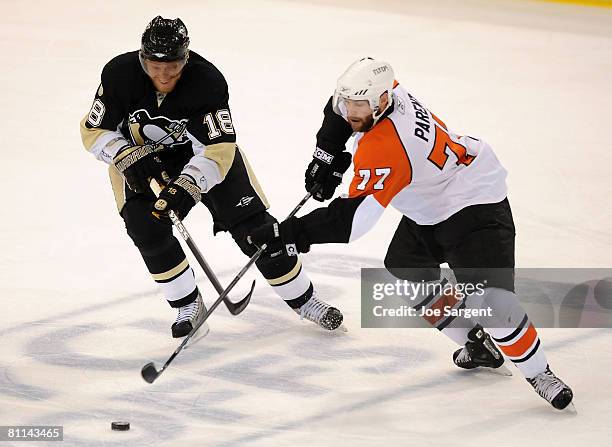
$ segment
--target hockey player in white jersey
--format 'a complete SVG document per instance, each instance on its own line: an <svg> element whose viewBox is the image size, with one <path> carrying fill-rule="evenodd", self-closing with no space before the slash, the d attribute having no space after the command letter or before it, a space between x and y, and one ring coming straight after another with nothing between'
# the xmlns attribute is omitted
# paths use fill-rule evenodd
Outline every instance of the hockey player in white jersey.
<svg viewBox="0 0 612 447"><path fill-rule="evenodd" d="M494 317L468 321L451 315L427 318L432 325L463 347L453 354L454 363L461 368L500 367L504 360L497 346L518 368L537 392L557 409L563 409L572 402L573 391L551 371L537 332L514 294L514 248L515 230L505 182L506 172L488 144L480 139L455 134L417 99L395 81L393 70L388 63L366 58L354 62L339 79L335 93L325 108L325 118L317 136L317 148L306 172L306 187L309 191L316 183L321 185L314 198L321 201L331 198L352 158L354 174L347 197L335 198L328 207L318 209L302 217L259 227L249 237L254 243L296 247L300 253L308 252L312 244L348 242L354 241L373 228L388 205L404 214L385 256L385 267L395 276L406 281L440 283L440 264L447 262L454 272L458 282L487 284L480 302L475 297L459 300L444 294L417 297L412 303L413 308L478 307L484 302L493 309ZM345 152L345 146L351 134L355 136L353 153Z"/></svg>

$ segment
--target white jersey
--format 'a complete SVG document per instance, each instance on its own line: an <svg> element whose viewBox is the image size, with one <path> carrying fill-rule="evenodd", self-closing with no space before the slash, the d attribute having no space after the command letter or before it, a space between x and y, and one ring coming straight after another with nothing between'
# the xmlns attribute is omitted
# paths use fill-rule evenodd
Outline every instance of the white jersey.
<svg viewBox="0 0 612 447"><path fill-rule="evenodd" d="M419 225L432 225L442 222L458 211L470 205L500 202L507 196L507 189L505 180L507 173L496 157L491 147L484 141L468 136L459 136L448 129L445 124L397 83L394 88L394 110L367 132L356 134L353 152L354 175L349 191L350 198L367 196L357 209L353 220L351 240L358 238L372 227L389 204Z"/></svg>

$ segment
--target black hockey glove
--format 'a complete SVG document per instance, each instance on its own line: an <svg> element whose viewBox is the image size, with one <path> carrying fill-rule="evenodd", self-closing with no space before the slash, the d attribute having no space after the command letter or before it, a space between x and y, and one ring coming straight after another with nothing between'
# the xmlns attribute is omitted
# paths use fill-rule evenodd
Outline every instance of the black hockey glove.
<svg viewBox="0 0 612 447"><path fill-rule="evenodd" d="M343 151L336 155L333 155L317 147L313 155L313 159L310 163L305 173L305 186L307 191L311 190L316 182L322 185L313 196L314 199L322 202L329 199L333 196L336 189L341 183L343 174L350 166L352 157L350 153Z"/></svg>
<svg viewBox="0 0 612 447"><path fill-rule="evenodd" d="M293 217L279 224L277 222L260 226L251 231L247 239L248 242L258 247L267 244L266 253L272 258L282 255L296 256L300 253L307 253L310 249L310 245L300 231L299 218Z"/></svg>
<svg viewBox="0 0 612 447"><path fill-rule="evenodd" d="M161 161L155 152L164 146L160 145L136 145L134 146L126 146L120 150L114 158L113 163L125 180L130 189L138 193L143 193L150 190L149 185L150 179L154 178L160 182L164 181L162 173L163 169Z"/></svg>
<svg viewBox="0 0 612 447"><path fill-rule="evenodd" d="M201 200L201 190L192 177L186 174L182 174L170 181L170 182L161 192L151 209L151 213L154 218L159 221L166 222L170 220L169 215L169 211L173 210L179 219L184 219L187 215L193 206Z"/></svg>

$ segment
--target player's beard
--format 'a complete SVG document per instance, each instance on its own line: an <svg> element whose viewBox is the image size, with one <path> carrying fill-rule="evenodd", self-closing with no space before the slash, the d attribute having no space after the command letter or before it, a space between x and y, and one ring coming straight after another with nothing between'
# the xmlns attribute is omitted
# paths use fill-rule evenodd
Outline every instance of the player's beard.
<svg viewBox="0 0 612 447"><path fill-rule="evenodd" d="M374 122L373 116L371 115L365 118L352 117L348 116L348 121L352 128L353 132L365 132L369 130L373 126Z"/></svg>

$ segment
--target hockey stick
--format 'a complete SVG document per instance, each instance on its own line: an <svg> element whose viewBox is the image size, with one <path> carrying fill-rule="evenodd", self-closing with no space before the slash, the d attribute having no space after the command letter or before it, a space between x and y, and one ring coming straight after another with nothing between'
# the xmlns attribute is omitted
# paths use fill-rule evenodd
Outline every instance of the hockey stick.
<svg viewBox="0 0 612 447"><path fill-rule="evenodd" d="M171 209L168 214L173 224L180 234L188 246L205 273L207 277L217 292L221 294L225 291L213 271L197 247L183 223ZM251 292L241 300L235 303L226 298L223 301L229 312L233 315L238 315L246 308L250 301L255 282L254 280ZM150 186L156 196L159 196L162 190L162 186L158 183L156 179L151 179Z"/></svg>
<svg viewBox="0 0 612 447"><path fill-rule="evenodd" d="M149 383L153 383L167 368L174 359L183 349L191 338L204 323L210 315L227 296L228 294L249 269L260 257L267 247L264 243L249 260L246 264L234 278L204 315L201 321L195 326L165 363L160 370L157 370L153 361L142 367L141 374L144 380ZM313 187L304 197L287 217L286 219L293 217L311 197L317 190L321 186L316 183ZM253 282L248 296L252 294L255 283Z"/></svg>
<svg viewBox="0 0 612 447"><path fill-rule="evenodd" d="M180 220L172 210L169 214L171 220L194 255L211 283L218 293L222 293L223 288L210 267L193 241L188 232ZM235 303L226 298L224 302L229 312L233 315L237 315L243 311L247 306L251 297L250 293L241 300ZM174 134L181 135L185 130L187 126L187 121L176 129L172 129L165 135L151 144L154 145L162 144L163 141ZM158 196L163 187L158 183L156 179L151 179L150 186L156 196ZM168 180L167 174L163 172L164 181Z"/></svg>

